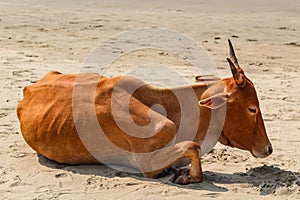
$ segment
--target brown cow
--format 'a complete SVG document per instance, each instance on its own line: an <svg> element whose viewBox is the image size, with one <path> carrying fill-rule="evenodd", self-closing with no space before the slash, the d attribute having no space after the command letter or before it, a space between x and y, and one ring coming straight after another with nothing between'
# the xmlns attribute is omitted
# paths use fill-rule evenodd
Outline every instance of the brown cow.
<svg viewBox="0 0 300 200"><path fill-rule="evenodd" d="M272 153L272 147L266 133L254 85L245 75L238 63L232 46L229 40L230 52L230 58L227 58L233 75L231 78L218 79L214 77L197 77L198 81L209 80L208 84L201 83L190 86L169 89L154 87L132 77L122 77L108 78L89 73L76 75L72 74L62 74L58 72L51 72L35 84L24 88L24 98L17 107L17 113L20 121L22 134L27 143L36 151L46 157L59 163L74 164L88 164L93 163L116 164L124 165L139 169L147 177L155 178L162 172L184 158L188 158L192 164L189 170L185 169L178 171L173 182L182 184L201 182L203 178L200 160L201 149L204 145L204 138L208 137L208 145L214 146L217 140L225 145L250 151L254 157L264 158ZM191 87L198 101L191 100L186 92ZM136 129L129 124L131 119L135 125L142 127L149 126L148 132L141 129ZM180 103L175 94L185 95L184 102ZM129 94L130 98L128 105L124 99ZM104 135L98 134L99 124ZM181 106L187 109L187 114L182 112ZM113 146L117 147L123 151L117 151ZM138 156L143 153L147 156ZM116 118L121 122L121 127ZM127 115L129 111L130 121ZM195 133L193 127L197 127ZM217 136L214 142L213 136ZM96 120L92 121L94 115ZM162 106L153 106L157 104Z"/></svg>

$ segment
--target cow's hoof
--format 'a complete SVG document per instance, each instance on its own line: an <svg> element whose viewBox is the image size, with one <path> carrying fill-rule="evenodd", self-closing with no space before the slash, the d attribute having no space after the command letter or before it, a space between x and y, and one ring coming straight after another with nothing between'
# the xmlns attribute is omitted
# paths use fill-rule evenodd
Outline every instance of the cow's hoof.
<svg viewBox="0 0 300 200"><path fill-rule="evenodd" d="M203 180L199 177L192 177L189 172L190 172L190 170L185 168L181 169L177 172L177 173L174 178L174 181L173 182L177 184L181 184L183 185L191 183L201 182Z"/></svg>
<svg viewBox="0 0 300 200"><path fill-rule="evenodd" d="M179 170L180 169L170 166L172 167L170 167L166 169L160 173L158 175L156 178L160 178L165 177L170 175L174 175L173 176L177 174Z"/></svg>

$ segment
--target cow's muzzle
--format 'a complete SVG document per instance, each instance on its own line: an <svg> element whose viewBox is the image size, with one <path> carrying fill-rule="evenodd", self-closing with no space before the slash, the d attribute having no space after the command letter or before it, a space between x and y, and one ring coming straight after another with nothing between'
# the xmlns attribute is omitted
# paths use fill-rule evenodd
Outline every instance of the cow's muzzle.
<svg viewBox="0 0 300 200"><path fill-rule="evenodd" d="M254 157L259 158L264 158L268 156L273 153L273 148L271 144L269 144L267 145L260 150L262 151L257 151L256 149L252 149L252 151L251 152Z"/></svg>

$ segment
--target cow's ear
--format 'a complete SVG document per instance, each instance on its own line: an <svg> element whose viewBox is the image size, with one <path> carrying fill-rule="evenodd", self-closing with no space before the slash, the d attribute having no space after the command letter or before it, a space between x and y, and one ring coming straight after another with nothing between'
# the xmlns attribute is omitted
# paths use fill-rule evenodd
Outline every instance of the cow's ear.
<svg viewBox="0 0 300 200"><path fill-rule="evenodd" d="M217 109L219 108L227 103L227 99L229 98L230 94L228 93L220 93L215 95L214 95L207 98L203 99L199 101L199 105L202 106L212 109Z"/></svg>

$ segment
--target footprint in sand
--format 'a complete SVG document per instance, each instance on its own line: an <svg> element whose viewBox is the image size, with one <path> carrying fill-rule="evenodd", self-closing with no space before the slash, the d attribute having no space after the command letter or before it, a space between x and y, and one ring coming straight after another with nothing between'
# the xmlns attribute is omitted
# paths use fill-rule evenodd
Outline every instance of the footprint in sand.
<svg viewBox="0 0 300 200"><path fill-rule="evenodd" d="M279 168L271 166L264 165L263 167L259 167L248 170L247 175L248 176L253 177L253 185L258 187L259 191L263 195L278 193L278 192L287 194L289 193L296 188L300 189L299 186L300 173L283 170Z"/></svg>

